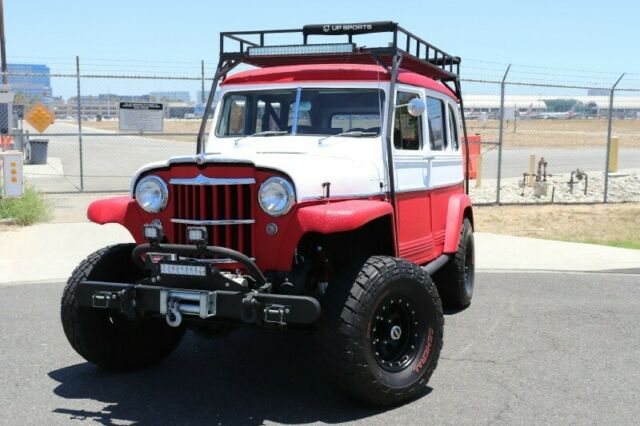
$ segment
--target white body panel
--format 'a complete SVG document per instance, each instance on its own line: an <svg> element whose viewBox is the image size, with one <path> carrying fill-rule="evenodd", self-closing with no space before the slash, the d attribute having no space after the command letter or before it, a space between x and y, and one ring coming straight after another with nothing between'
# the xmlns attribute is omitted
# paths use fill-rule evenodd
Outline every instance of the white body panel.
<svg viewBox="0 0 640 426"><path fill-rule="evenodd" d="M217 108L212 121L210 135L205 147L206 154L199 159L209 163L235 161L252 163L257 167L270 168L286 173L292 178L296 191L297 201L319 198L324 194L322 183L331 182L331 197L367 196L388 192L388 180L386 146L383 139L386 132L386 122L381 127L381 137L350 137L298 135L259 137L217 137L214 131L220 118L221 108ZM463 181L462 160L460 150L455 151L450 146L446 151L431 152L428 137L428 121L425 113L422 118L424 133L422 149L413 151L393 149L396 188L398 192L417 191L457 184ZM385 91L385 101L389 94L389 82L297 82L291 83L222 86L220 100L227 92L292 88L366 88L379 89ZM458 110L455 101L440 93L417 87L398 84L396 89L418 93L424 101L427 95L441 99ZM142 172L174 162L195 161L195 156L170 159L166 162L151 164L144 167L133 177L132 186ZM386 120L388 101L382 104L382 118Z"/></svg>

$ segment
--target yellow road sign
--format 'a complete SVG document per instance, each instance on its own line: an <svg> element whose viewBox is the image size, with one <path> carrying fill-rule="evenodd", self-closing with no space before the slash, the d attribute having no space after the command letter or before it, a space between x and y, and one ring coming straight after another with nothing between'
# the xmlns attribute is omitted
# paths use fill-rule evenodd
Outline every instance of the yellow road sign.
<svg viewBox="0 0 640 426"><path fill-rule="evenodd" d="M54 122L55 116L50 110L39 102L37 102L25 115L25 120L32 126L41 134L48 126Z"/></svg>

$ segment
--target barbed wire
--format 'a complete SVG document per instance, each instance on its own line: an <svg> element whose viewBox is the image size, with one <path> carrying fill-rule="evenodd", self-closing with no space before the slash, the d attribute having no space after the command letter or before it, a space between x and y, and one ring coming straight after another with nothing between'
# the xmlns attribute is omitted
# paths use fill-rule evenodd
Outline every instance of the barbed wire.
<svg viewBox="0 0 640 426"><path fill-rule="evenodd" d="M202 61L191 62L182 60L175 61L163 60L121 59L88 57L80 59L81 78L94 79L178 80L202 82ZM620 74L612 72L597 71L533 65L513 64L507 77L506 84L517 86L543 87L573 89L609 89ZM468 58L464 58L462 68L462 81L469 83L500 84L508 63ZM6 74L11 77L46 78L77 78L75 58L62 62L66 59L58 56L44 57L22 56L10 56L11 59L22 58L44 62L53 68L55 72L45 73L10 71ZM626 73L618 90L625 92L640 92L640 73ZM207 77L216 67L211 63L205 62L205 82L210 83L213 78ZM504 70L496 68L495 65L505 66ZM582 75L574 74L581 71ZM57 68L58 64L65 66ZM172 64L170 66L159 64Z"/></svg>

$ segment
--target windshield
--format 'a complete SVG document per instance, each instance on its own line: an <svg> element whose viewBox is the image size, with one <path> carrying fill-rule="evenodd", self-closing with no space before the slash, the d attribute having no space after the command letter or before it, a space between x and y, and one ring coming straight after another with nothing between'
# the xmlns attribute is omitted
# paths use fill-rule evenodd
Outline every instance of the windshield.
<svg viewBox="0 0 640 426"><path fill-rule="evenodd" d="M384 103L384 91L376 89L286 89L258 91L236 92L226 94L223 99L221 116L216 131L218 137L264 136L290 134L320 135L324 136L343 134L350 132L354 135L377 136L380 132L380 111Z"/></svg>

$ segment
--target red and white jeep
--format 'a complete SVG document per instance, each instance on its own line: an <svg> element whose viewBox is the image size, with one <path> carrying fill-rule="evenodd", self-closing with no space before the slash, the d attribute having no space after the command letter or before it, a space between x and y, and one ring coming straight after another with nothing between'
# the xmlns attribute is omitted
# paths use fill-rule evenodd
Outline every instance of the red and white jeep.
<svg viewBox="0 0 640 426"><path fill-rule="evenodd" d="M369 402L391 405L423 393L437 363L442 345L444 323L442 305L464 309L471 301L474 279L473 217L470 199L465 191L464 152L467 148L459 76L459 61L389 21L363 24L306 26L301 30L275 30L220 34L220 58L198 139L197 154L145 166L132 179L131 196L100 200L89 206L88 217L96 223L119 223L128 229L137 243L111 246L94 253L79 265L68 282L62 300L62 322L69 342L80 355L101 367L128 370L160 361L175 349L187 328L206 336L222 336L241 326L315 331L329 372L346 391ZM353 38L373 33L391 34L391 43L382 47L357 47ZM302 35L302 45L273 46L264 41L274 34ZM203 138L219 81L220 96L207 141ZM331 37L347 39L340 43L310 43L310 39ZM242 62L258 68L229 75L229 71Z"/></svg>

